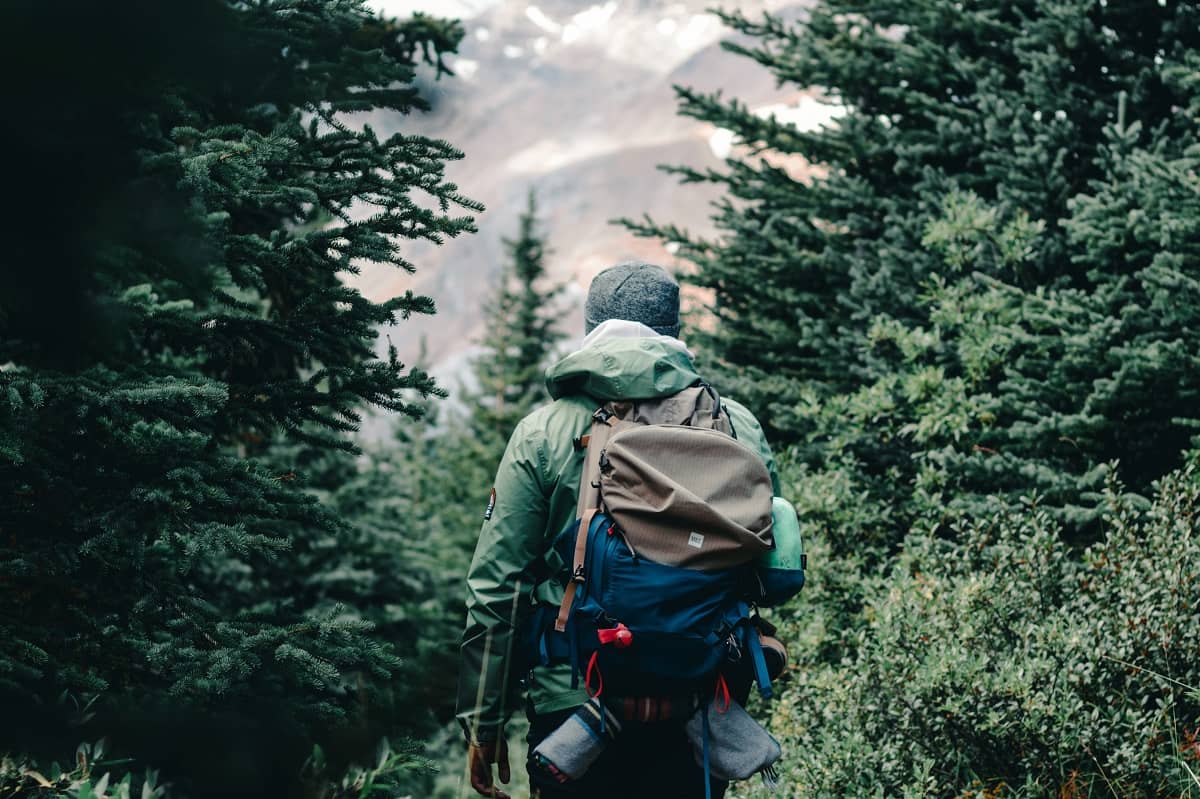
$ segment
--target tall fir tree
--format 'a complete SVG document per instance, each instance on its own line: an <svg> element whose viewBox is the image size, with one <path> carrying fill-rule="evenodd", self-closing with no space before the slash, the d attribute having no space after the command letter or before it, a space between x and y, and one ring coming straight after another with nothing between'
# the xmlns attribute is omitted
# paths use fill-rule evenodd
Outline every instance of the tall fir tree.
<svg viewBox="0 0 1200 799"><path fill-rule="evenodd" d="M538 218L535 195L530 192L525 210L519 217L516 238L503 240L507 259L499 274L494 299L487 304L481 352L471 361L472 381L459 392L460 408L443 414L437 427L430 429L422 447L412 450L419 455L394 469L403 481L415 477L421 490L412 496L413 515L426 520L433 539L450 543L454 558L454 620L451 639L456 653L463 616L461 585L487 503L492 479L508 441L518 422L539 403L548 400L543 373L564 333L557 329L561 286L550 283L544 262L549 252ZM452 689L441 698L452 704ZM454 663L445 670L452 678Z"/></svg>
<svg viewBox="0 0 1200 799"><path fill-rule="evenodd" d="M384 638L394 643L396 651L419 677L391 687L391 696L375 708L377 714L403 714L414 727L424 720L426 732L453 720L458 648L465 613L463 583L487 501L492 478L513 428L535 405L547 399L543 372L562 334L557 328L559 286L549 283L545 262L548 252L533 193L519 218L515 237L504 241L507 257L486 310L482 351L471 364L472 385L462 391L457 409L433 407L418 423L398 426L395 439L369 448L350 473L329 472L323 497L361 536L364 547L326 551L322 556L336 561L322 587L344 603L355 599Z"/></svg>
<svg viewBox="0 0 1200 799"><path fill-rule="evenodd" d="M1193 229L1156 203L1141 211L1147 180L1182 202L1192 178L1173 170L1177 184L1149 173L1186 158L1197 141L1190 80L1200 42L1200 10L1186 2L862 2L830 0L815 5L800 23L723 15L751 43L726 46L768 68L784 86L822 93L845 108L841 118L819 130L803 131L732 100L679 88L682 113L733 131L745 149L721 170L675 169L685 181L717 182L728 192L715 213L721 236L703 242L670 225L629 222L637 232L682 242L681 253L696 264L696 283L713 291L717 327L705 340L779 442L805 467L794 487L820 486L812 518L823 518L841 550L888 549L918 520L952 529L966 518L992 515L1023 494L1041 494L1074 536L1094 534L1106 472L1113 461L1131 491L1145 493L1151 481L1179 465L1196 420L1195 342L1185 304L1165 304L1164 285L1186 286L1195 276ZM790 175L780 157L805 159L817 169L809 180Z"/></svg>
<svg viewBox="0 0 1200 799"><path fill-rule="evenodd" d="M471 407L470 426L477 436L491 439L493 450L495 441L506 442L516 425L535 405L548 399L545 387L545 370L554 347L565 336L557 327L557 302L562 286L549 285L545 262L548 252L539 224L535 193L531 190L523 213L519 216L517 237L503 240L508 260L501 274L495 300L489 304L486 314L485 353L475 360L473 370L479 388L464 395Z"/></svg>
<svg viewBox="0 0 1200 799"><path fill-rule="evenodd" d="M263 453L278 432L318 449L348 451L364 404L413 415L420 409L405 396L436 391L427 374L375 353L377 326L434 310L431 299L412 294L374 303L342 280L369 260L413 272L403 253L406 240L440 241L471 231L478 206L444 178L444 164L462 155L446 142L402 133L382 139L355 114L378 110L402 115L429 108L414 84L422 61L440 77L463 32L458 24L421 16L401 22L373 16L359 0L163 3L138 1L119 5L11 3L2 20L18 102L36 124L5 126L4 151L19 154L10 186L31 213L5 220L17 224L0 311L0 483L7 495L0 514L0 687L7 716L26 723L0 725L0 747L60 756L84 735L114 733L114 745L143 763L173 769L188 794L261 795L294 792L300 758L359 698L351 672L381 680L400 663L359 614L294 588L322 582L321 541L356 546L337 517L302 489L305 475L275 470ZM52 49L64 57L48 66L43 54Z"/></svg>

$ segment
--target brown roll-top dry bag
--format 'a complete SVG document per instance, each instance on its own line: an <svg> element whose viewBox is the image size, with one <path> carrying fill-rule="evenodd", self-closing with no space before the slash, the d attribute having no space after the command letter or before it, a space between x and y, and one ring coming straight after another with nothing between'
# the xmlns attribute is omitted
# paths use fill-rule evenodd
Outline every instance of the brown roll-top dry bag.
<svg viewBox="0 0 1200 799"><path fill-rule="evenodd" d="M615 521L635 554L663 564L706 570L728 568L756 559L772 547L771 478L760 456L728 434L714 429L680 425L636 425L613 433L600 457L600 494L603 507Z"/></svg>

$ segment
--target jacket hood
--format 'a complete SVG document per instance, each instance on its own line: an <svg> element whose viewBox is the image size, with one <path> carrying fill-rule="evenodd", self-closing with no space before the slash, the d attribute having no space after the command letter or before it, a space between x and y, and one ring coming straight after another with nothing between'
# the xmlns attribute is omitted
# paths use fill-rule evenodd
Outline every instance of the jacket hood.
<svg viewBox="0 0 1200 799"><path fill-rule="evenodd" d="M669 396L700 381L691 359L684 351L651 338L626 338L599 341L568 355L547 369L546 384L551 397L556 399L581 393L602 401L626 399L644 399Z"/></svg>

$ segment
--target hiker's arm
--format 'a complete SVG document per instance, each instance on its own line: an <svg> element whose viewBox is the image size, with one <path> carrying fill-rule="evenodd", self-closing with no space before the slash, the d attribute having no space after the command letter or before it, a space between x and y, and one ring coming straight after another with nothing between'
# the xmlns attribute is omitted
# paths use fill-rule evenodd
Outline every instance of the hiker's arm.
<svg viewBox="0 0 1200 799"><path fill-rule="evenodd" d="M462 641L457 707L457 717L470 742L496 741L518 697L521 625L528 611L533 566L541 555L548 511L539 432L522 421L514 433L503 456L494 482L495 498L489 518L484 520L467 577L467 621Z"/></svg>

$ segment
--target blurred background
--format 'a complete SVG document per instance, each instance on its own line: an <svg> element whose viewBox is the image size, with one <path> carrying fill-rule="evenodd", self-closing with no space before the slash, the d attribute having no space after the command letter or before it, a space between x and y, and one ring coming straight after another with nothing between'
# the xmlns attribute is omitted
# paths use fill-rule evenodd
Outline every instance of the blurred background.
<svg viewBox="0 0 1200 799"><path fill-rule="evenodd" d="M582 338L582 303L591 277L623 258L641 258L673 270L689 268L672 243L636 237L613 219L646 215L670 219L702 238L714 233L711 205L721 194L716 185L685 185L657 168L663 164L716 169L733 153L734 133L676 113L674 84L706 92L722 90L746 103L756 114L772 116L809 131L837 116L837 104L820 101L813 90L779 86L770 73L720 47L722 39L735 38L705 2L573 2L405 2L401 0L373 0L372 7L394 15L418 11L461 18L466 34L456 54L447 61L456 78L422 84L434 107L431 113L404 120L405 130L443 137L468 154L447 173L489 209L479 220L480 235L413 250L413 259L430 266L409 278L385 267L367 269L355 283L367 296L380 300L408 287L434 297L439 315L405 325L401 357L412 361L425 335L429 366L453 388L486 335L481 307L495 287L503 259L501 240L512 229L531 189L537 196L550 250L545 260L549 279L566 284L561 329L569 336ZM779 0L752 0L735 6L750 16L769 10L784 19L797 19L804 4ZM381 114L371 121L382 132L391 133L402 121ZM463 335L439 336L435 330L446 323ZM809 167L800 158L792 166L799 178Z"/></svg>

